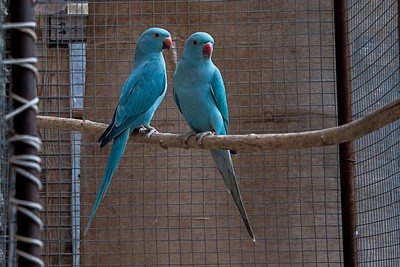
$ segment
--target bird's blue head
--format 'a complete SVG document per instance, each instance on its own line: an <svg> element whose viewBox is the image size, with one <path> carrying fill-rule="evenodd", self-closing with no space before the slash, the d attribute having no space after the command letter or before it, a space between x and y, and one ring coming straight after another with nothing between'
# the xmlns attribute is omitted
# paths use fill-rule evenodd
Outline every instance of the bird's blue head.
<svg viewBox="0 0 400 267"><path fill-rule="evenodd" d="M185 45L183 53L183 57L193 60L211 60L211 58L213 50L214 40L212 36L207 33L203 32L196 32L189 37Z"/></svg>
<svg viewBox="0 0 400 267"><path fill-rule="evenodd" d="M172 45L172 43L171 34L167 31L161 28L151 28L147 30L139 37L137 45L137 50L140 50L141 53L144 54L154 53L163 51L165 49L170 49Z"/></svg>

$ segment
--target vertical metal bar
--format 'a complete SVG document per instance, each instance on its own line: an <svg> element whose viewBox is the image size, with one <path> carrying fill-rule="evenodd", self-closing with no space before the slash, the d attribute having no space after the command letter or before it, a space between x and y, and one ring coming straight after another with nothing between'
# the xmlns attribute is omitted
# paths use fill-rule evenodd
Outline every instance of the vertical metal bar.
<svg viewBox="0 0 400 267"><path fill-rule="evenodd" d="M7 188L8 180L7 182L8 164L8 148L6 140L6 127L0 127L0 196L0 266L6 266L6 258L7 236L6 232L7 230L7 208L5 198L6 200L8 193ZM0 116L2 119L8 111L6 97L6 90L7 72L3 62L5 55L6 48L5 39L5 35L0 28ZM0 0L0 25L2 25L6 14L5 9L5 2Z"/></svg>
<svg viewBox="0 0 400 267"><path fill-rule="evenodd" d="M40 225L33 220L32 216L28 216L19 209L17 211L17 231L16 235L25 238L17 240L17 248L23 255L30 255L39 259L41 252L41 245L32 241L40 240ZM36 98L36 92L35 88L36 78L34 72L20 65L12 65L12 91L14 95L17 95L27 100L32 100ZM31 58L35 57L35 40L27 33L14 28L11 33L12 50L11 54L14 59ZM39 203L39 188L34 182L17 172L15 178L16 179L15 198L22 203ZM36 123L36 115L34 110L30 108L20 113L14 117L13 125L15 135L24 135L37 136ZM29 22L34 22L33 0L12 0L10 3L10 18L12 23ZM37 156L37 150L32 146L20 141L15 141L13 147L15 156L23 155L28 156ZM38 266L38 262L34 262L26 257L19 256L18 259L18 266ZM38 216L38 210L27 205L23 208L34 215ZM30 167L24 167L22 168L38 178L38 171ZM18 108L24 103L14 100L13 104L14 108Z"/></svg>
<svg viewBox="0 0 400 267"><path fill-rule="evenodd" d="M356 203L354 171L354 143L352 142L343 143L339 144L340 174L341 197L342 219L343 245L344 266L357 266L358 261L357 252L356 219ZM338 124L342 125L352 121L352 95L350 77L350 59L347 8L347 0L334 0L335 33L336 65L337 90L338 110Z"/></svg>
<svg viewBox="0 0 400 267"><path fill-rule="evenodd" d="M83 105L83 101L85 86L86 64L86 43L77 42L69 44L70 60L70 93L71 99L70 103L72 115L75 119L76 118L82 119Z"/></svg>
<svg viewBox="0 0 400 267"><path fill-rule="evenodd" d="M75 40L69 44L70 66L70 97L71 117L82 119L84 103L83 99L85 90L86 64L86 50L87 46L84 40L84 30L82 30L81 35L75 36ZM82 133L74 131L71 134L71 149L72 155L71 162L72 166L71 206L71 213L72 225L71 229L72 233L72 253L73 259L72 266L76 267L80 266L80 216L81 182L80 184L81 164L81 155ZM86 20L82 20L88 15L88 3L80 2L70 2L67 7L67 13L70 17L82 18L81 23L86 23ZM75 26L85 29L86 25L80 24Z"/></svg>
<svg viewBox="0 0 400 267"><path fill-rule="evenodd" d="M81 148L82 136L80 132L73 131L71 134L72 167L72 186L71 193L72 215L71 213L72 221L72 240L73 266L76 267L80 265L80 185L80 176L81 168L80 164L81 158ZM70 87L71 103L70 103L72 115L82 115L83 107L83 99L85 87L86 63L86 43L72 43L69 45L70 55L70 81L71 85Z"/></svg>
<svg viewBox="0 0 400 267"><path fill-rule="evenodd" d="M72 266L76 267L80 266L80 194L81 196L80 187L80 172L81 148L82 136L80 132L73 131L71 134L72 169L72 180L71 197L71 201L72 209L71 207L72 229L72 251L73 261Z"/></svg>

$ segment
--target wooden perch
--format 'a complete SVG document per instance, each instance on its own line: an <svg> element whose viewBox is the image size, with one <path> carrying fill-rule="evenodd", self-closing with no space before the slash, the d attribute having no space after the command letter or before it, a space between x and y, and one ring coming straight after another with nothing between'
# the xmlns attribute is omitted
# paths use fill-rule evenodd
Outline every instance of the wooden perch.
<svg viewBox="0 0 400 267"><path fill-rule="evenodd" d="M275 151L282 150L329 146L354 140L362 137L387 125L400 119L400 97L385 106L359 120L340 126L320 130L295 133L273 134L255 134L239 135L217 136L206 136L203 140L203 147L200 147L194 136L190 138L187 147L183 141L183 135L164 133L154 133L150 139L143 135L135 132L131 136L132 141L138 143L146 143L160 146L164 148L171 148L169 147L182 148L211 149L235 149L247 151L264 150ZM38 127L45 129L50 129L66 131L79 131L85 133L94 134L99 137L108 125L87 120L82 120L44 116L37 116Z"/></svg>

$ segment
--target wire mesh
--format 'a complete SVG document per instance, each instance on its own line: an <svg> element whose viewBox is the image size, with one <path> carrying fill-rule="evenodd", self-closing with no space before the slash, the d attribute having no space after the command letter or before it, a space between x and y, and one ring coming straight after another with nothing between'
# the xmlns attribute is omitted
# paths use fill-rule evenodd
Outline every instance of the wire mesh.
<svg viewBox="0 0 400 267"><path fill-rule="evenodd" d="M48 265L68 266L81 264L85 266L178 265L241 265L258 264L283 265L302 264L309 265L341 263L340 230L337 149L332 147L271 153L241 153L233 159L247 210L256 235L256 245L248 238L237 211L207 151L160 148L129 143L111 184L87 236L81 236L80 227L85 227L106 163L110 147L99 149L96 136L82 134L81 139L70 132L43 130L43 180L45 187L41 198L45 211L42 216L46 226L43 236L45 243L44 258ZM220 68L226 85L230 110L230 132L234 134L257 133L277 133L320 129L336 125L333 14L332 1L176 1L89 1L88 13L68 14L69 3L57 1L39 1L36 10L39 36L37 51L41 70L38 85L42 115L81 118L107 123L113 114L122 87L132 67L133 53L137 39L144 30L154 25L165 28L173 34L174 50L166 54L169 89L151 124L161 132L182 133L189 130L173 101L171 86L172 75L187 37L197 31L208 31L215 39L214 63ZM87 67L79 74L72 74L71 66L81 61ZM72 95L79 84L84 85L84 97ZM86 55L72 59L75 49L83 49ZM71 75L84 78L77 81L71 80ZM81 108L73 99L83 99ZM77 7L82 2L73 2ZM80 142L80 150L75 149Z"/></svg>
<svg viewBox="0 0 400 267"><path fill-rule="evenodd" d="M321 266L342 264L340 212L337 147L331 147L275 152L240 153L233 160L243 197L257 240L255 244L249 239L236 209L207 151L156 147L129 143L108 191L99 208L87 236L80 230L86 225L105 168L110 147L99 149L96 136L65 131L41 130L43 167L41 202L44 207L43 258L48 266L233 265L292 265ZM151 124L162 132L183 133L189 130L173 100L171 82L177 61L181 57L186 37L197 31L205 31L213 35L215 42L213 61L220 69L225 82L230 115L230 130L231 134L297 132L331 127L337 125L333 12L333 0L308 1L302 0L183 1L179 0L151 1L52 1L38 0L35 10L38 36L37 53L40 74L36 82L42 115L88 119L108 124L112 116L122 87L131 70L136 42L142 32L152 26L163 27L171 32L174 42L172 51L165 53L169 89ZM379 266L395 266L399 256L398 219L399 207L398 122L356 142L357 197L360 264ZM398 63L397 1L354 1L349 4L349 20L351 27L352 70L354 97L354 117L359 118L398 96L399 72Z"/></svg>
<svg viewBox="0 0 400 267"><path fill-rule="evenodd" d="M378 131L356 141L355 146L357 193L357 200L359 243L359 260L360 266L398 266L399 262L400 236L399 237L400 221L399 217L400 209L400 174L399 161L400 155L399 132L400 126L399 122L395 122ZM353 94L353 113L355 118L359 118L399 97L399 55L398 26L398 1L350 1L349 16L351 39L352 78Z"/></svg>

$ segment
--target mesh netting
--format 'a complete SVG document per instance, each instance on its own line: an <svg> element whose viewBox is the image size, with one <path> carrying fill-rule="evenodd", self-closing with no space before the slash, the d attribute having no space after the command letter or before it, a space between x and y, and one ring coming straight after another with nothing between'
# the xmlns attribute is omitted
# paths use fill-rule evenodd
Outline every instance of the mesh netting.
<svg viewBox="0 0 400 267"><path fill-rule="evenodd" d="M357 221L359 236L359 262L361 266L395 266L399 265L400 241L399 231L400 227L399 215L400 211L400 167L399 163L400 153L399 135L400 125L398 121L376 132L355 141L356 176L357 186ZM398 30L398 10L397 1L350 1L349 15L351 38L352 81L353 91L353 110L354 118L360 118L399 97L399 53Z"/></svg>
<svg viewBox="0 0 400 267"><path fill-rule="evenodd" d="M43 142L41 179L44 185L40 198L44 210L41 215L45 227L42 233L43 259L48 266L122 266L205 265L334 266L343 264L342 252L338 150L336 146L277 152L240 152L233 160L246 208L257 239L255 245L248 236L235 205L229 195L208 151L158 147L129 142L109 189L98 210L87 236L83 235L107 162L110 146L100 149L97 142L98 136L76 132L40 129L40 136ZM189 130L173 99L171 83L172 76L188 36L197 31L205 31L213 35L215 42L213 61L219 68L225 81L232 134L301 132L337 126L333 0L305 1L301 0L243 1L162 0L154 1L39 1L35 6L38 39L36 49L39 72L37 83L41 115L89 120L106 123L111 119L123 85L132 67L136 42L142 32L152 26L163 27L171 33L174 42L172 51L165 52L169 89L152 122L159 132L183 133ZM399 123L396 122L355 142L356 160L358 245L360 265L368 266L397 266L399 259ZM399 97L399 54L397 0L381 1L351 0L348 8L349 20L354 119L358 119ZM1 165L1 193L7 194L7 157L2 152ZM6 217L0 217L0 264L7 238L3 231ZM1 144L6 150L5 130L1 127ZM2 113L8 107L2 97Z"/></svg>

